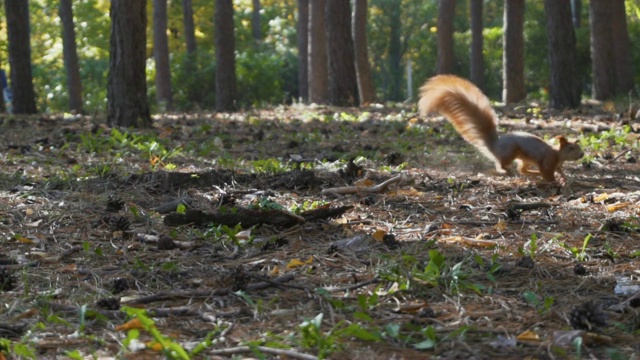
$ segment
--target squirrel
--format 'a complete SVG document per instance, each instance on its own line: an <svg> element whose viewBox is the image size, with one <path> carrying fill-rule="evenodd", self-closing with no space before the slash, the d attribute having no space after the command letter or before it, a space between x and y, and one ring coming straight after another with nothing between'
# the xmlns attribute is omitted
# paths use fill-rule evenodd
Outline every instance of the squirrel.
<svg viewBox="0 0 640 360"><path fill-rule="evenodd" d="M579 160L583 156L583 152L577 143L568 141L564 136L556 136L559 146L553 147L540 138L532 134L524 132L516 132L500 135L497 131L497 117L488 99L481 90L468 80L452 75L439 75L429 79L420 89L419 112L423 116L432 111L444 115L464 140L474 146L484 155L495 162L496 171L501 174L505 174L508 166L516 159L517 169L522 174L540 174L545 181L555 182L555 171L560 174L559 184L564 185L566 180L562 168L563 162ZM537 167L538 171L531 170L532 164Z"/></svg>

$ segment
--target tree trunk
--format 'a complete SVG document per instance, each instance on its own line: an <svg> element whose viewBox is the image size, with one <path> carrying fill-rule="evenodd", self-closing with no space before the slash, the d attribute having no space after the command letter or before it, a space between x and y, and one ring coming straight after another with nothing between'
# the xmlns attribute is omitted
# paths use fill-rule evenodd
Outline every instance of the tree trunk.
<svg viewBox="0 0 640 360"><path fill-rule="evenodd" d="M551 82L550 91L550 106L557 109L570 108L577 107L580 103L579 87L576 81L577 77L575 72L576 64L576 39L573 26L570 0L544 0L544 6L546 18L546 24L548 40L548 52L550 68L550 78Z"/></svg>
<svg viewBox="0 0 640 360"><path fill-rule="evenodd" d="M325 24L325 0L311 0L309 3L309 40L308 55L309 59L308 63L309 67L308 79L309 85L309 102L322 104L327 102L328 98L328 66L327 43Z"/></svg>
<svg viewBox="0 0 640 360"><path fill-rule="evenodd" d="M155 80L156 88L156 98L159 105L160 109L164 108L167 110L172 110L172 98L171 77L167 31L167 0L153 0L153 39L154 41L153 52L155 60L156 74Z"/></svg>
<svg viewBox="0 0 640 360"><path fill-rule="evenodd" d="M402 37L401 0L393 0L386 3L385 9L384 13L389 17L389 42L387 51L388 55L388 72L386 77L385 98L394 101L401 101L405 99L402 92L403 70L401 65L402 53Z"/></svg>
<svg viewBox="0 0 640 360"><path fill-rule="evenodd" d="M7 72L3 69L1 65L0 66L0 113L4 113L7 112L6 105L4 99L4 90L9 87L8 86Z"/></svg>
<svg viewBox="0 0 640 360"><path fill-rule="evenodd" d="M60 0L59 15L61 19L63 31L62 33L63 43L63 56L67 77L67 85L69 97L69 110L74 111L81 114L83 110L82 89L76 43L76 36L74 26L72 4L72 0Z"/></svg>
<svg viewBox="0 0 640 360"><path fill-rule="evenodd" d="M524 99L526 95L524 71L524 38L523 33L525 0L505 0L504 7L503 56L503 101L506 103L512 103L520 101Z"/></svg>
<svg viewBox="0 0 640 360"><path fill-rule="evenodd" d="M439 3L437 25L437 42L438 46L437 61L437 73L440 74L453 73L454 69L454 57L453 44L454 24L456 0L440 0Z"/></svg>
<svg viewBox="0 0 640 360"><path fill-rule="evenodd" d="M351 35L351 15L350 2L343 0L327 0L325 18L327 33L329 68L329 103L333 105L342 106L351 106L358 105L358 89L356 73L353 43L353 39Z"/></svg>
<svg viewBox="0 0 640 360"><path fill-rule="evenodd" d="M612 19L611 5L609 1L595 0L589 2L590 8L591 55L592 57L592 69L593 81L592 94L593 98L600 100L611 98L615 93L615 81L616 75L614 41L611 23Z"/></svg>
<svg viewBox="0 0 640 360"><path fill-rule="evenodd" d="M31 64L30 39L29 10L28 0L8 0L3 3L5 3L5 11L7 22L7 34L8 42L9 62L11 70L10 77L11 81L10 86L13 92L12 111L16 114L37 114Z"/></svg>
<svg viewBox="0 0 640 360"><path fill-rule="evenodd" d="M470 0L471 33L472 39L471 38L470 61L470 79L478 88L483 89L485 88L485 78L484 74L485 66L483 51L483 0Z"/></svg>
<svg viewBox="0 0 640 360"><path fill-rule="evenodd" d="M262 39L262 33L260 21L260 11L261 7L260 0L252 0L253 7L252 12L252 18L251 22L252 34L255 41L258 42Z"/></svg>
<svg viewBox="0 0 640 360"><path fill-rule="evenodd" d="M373 102L375 98L375 92L371 73L371 69L368 57L366 31L367 11L368 9L367 0L354 0L353 23L353 29L354 51L356 72L360 102L362 104L368 104Z"/></svg>
<svg viewBox="0 0 640 360"><path fill-rule="evenodd" d="M183 16L183 22L185 38L186 46L188 54L195 54L197 47L195 36L195 27L194 23L193 16L192 0L182 0Z"/></svg>
<svg viewBox="0 0 640 360"><path fill-rule="evenodd" d="M631 52L631 44L628 31L626 17L625 4L625 0L612 0L610 3L612 14L612 18L610 22L612 27L613 45L615 61L616 77L616 92L619 94L626 94L634 88L634 76Z"/></svg>
<svg viewBox="0 0 640 360"><path fill-rule="evenodd" d="M309 72L308 67L308 50L309 28L309 0L298 0L298 17L297 30L298 52L298 70L299 96L303 102L307 102L309 98L308 77Z"/></svg>
<svg viewBox="0 0 640 360"><path fill-rule="evenodd" d="M112 126L133 127L150 127L152 123L147 100L145 67L146 57L146 27L147 23L146 8L146 0L111 0L111 8L110 12L111 22L110 53L107 96L108 123Z"/></svg>
<svg viewBox="0 0 640 360"><path fill-rule="evenodd" d="M202 98L201 83L192 80L196 79L198 70L197 51L197 44L195 36L195 28L193 16L192 0L182 0L183 25L184 29L184 34L187 53L186 57L184 61L185 72L191 80L184 90L186 91L188 100L193 104L201 104Z"/></svg>
<svg viewBox="0 0 640 360"><path fill-rule="evenodd" d="M216 0L215 15L215 36L216 58L216 107L218 111L231 111L236 109L236 85L235 62L235 46L233 0Z"/></svg>

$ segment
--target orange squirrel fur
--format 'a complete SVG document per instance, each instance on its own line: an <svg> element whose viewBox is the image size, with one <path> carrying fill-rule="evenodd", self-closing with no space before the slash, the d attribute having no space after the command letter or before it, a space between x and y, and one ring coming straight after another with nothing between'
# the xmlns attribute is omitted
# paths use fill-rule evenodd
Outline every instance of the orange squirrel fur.
<svg viewBox="0 0 640 360"><path fill-rule="evenodd" d="M488 99L481 90L468 80L452 75L438 75L428 80L421 88L421 97L418 104L421 115L434 112L444 115L462 137L466 141L474 146L488 158L494 161L498 173L506 173L506 168L516 159L517 169L521 174L540 174L546 181L555 182L555 172L560 173L560 183L565 184L565 177L562 171L562 165L564 161L571 161L580 159L584 154L578 144L569 141L562 136L555 137L560 145L553 147L537 136L524 132L516 132L500 135L497 131L497 117ZM537 166L538 171L531 170L531 165Z"/></svg>

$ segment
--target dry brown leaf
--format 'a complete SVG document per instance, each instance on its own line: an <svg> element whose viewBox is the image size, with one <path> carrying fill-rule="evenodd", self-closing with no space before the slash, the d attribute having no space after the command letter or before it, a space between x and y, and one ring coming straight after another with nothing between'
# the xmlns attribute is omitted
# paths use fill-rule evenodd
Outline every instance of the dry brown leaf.
<svg viewBox="0 0 640 360"><path fill-rule="evenodd" d="M361 179L354 182L355 187L356 186L365 186L367 187L375 185L375 182L369 179Z"/></svg>
<svg viewBox="0 0 640 360"><path fill-rule="evenodd" d="M625 208L632 205L632 203L630 202L621 202L623 203L619 203L608 205L607 207L607 211L610 212L614 212L621 209Z"/></svg>
<svg viewBox="0 0 640 360"><path fill-rule="evenodd" d="M24 319L31 318L38 315L39 314L39 310L35 308L32 308L12 318L12 321L16 321Z"/></svg>
<svg viewBox="0 0 640 360"><path fill-rule="evenodd" d="M381 242L386 234L387 234L387 232L383 230L376 230L371 236L377 241Z"/></svg>
<svg viewBox="0 0 640 360"><path fill-rule="evenodd" d="M399 313L412 314L416 313L422 309L429 306L427 302L425 301L419 301L415 302L403 304L400 304L395 310L394 308L394 312Z"/></svg>
<svg viewBox="0 0 640 360"><path fill-rule="evenodd" d="M115 329L117 331L126 331L134 329L143 329L143 327L141 321L137 318L135 318L121 325L116 326Z"/></svg>
<svg viewBox="0 0 640 360"><path fill-rule="evenodd" d="M441 226L441 232L439 232L443 235L450 235L451 233L451 231L450 231L453 227L451 224L447 223L443 223Z"/></svg>
<svg viewBox="0 0 640 360"><path fill-rule="evenodd" d="M154 341L150 341L145 343L145 346L149 349L156 351L162 351L164 348L161 343Z"/></svg>
<svg viewBox="0 0 640 360"><path fill-rule="evenodd" d="M62 273L76 273L78 269L77 268L77 264L74 263L70 264L69 264L58 270Z"/></svg>
<svg viewBox="0 0 640 360"><path fill-rule="evenodd" d="M521 333L518 335L517 335L516 339L522 341L538 341L540 340L539 335L532 331L528 330Z"/></svg>
<svg viewBox="0 0 640 360"><path fill-rule="evenodd" d="M476 239L459 236L455 236L451 237L448 237L437 240L441 242L454 243L461 243L465 245L483 247L492 247L497 245L497 242L492 240L486 240Z"/></svg>
<svg viewBox="0 0 640 360"><path fill-rule="evenodd" d="M501 218L499 220L494 227L498 232L502 232L506 231L507 227L507 224L505 220Z"/></svg>
<svg viewBox="0 0 640 360"><path fill-rule="evenodd" d="M413 188L405 189L400 189L396 190L396 194L399 195L409 196L418 197L424 195L424 193L419 191L412 187Z"/></svg>
<svg viewBox="0 0 640 360"><path fill-rule="evenodd" d="M15 238L17 240L20 242L28 244L34 244L34 242L30 239L21 235L16 235Z"/></svg>
<svg viewBox="0 0 640 360"><path fill-rule="evenodd" d="M593 202L600 203L598 202L602 202L608 199L609 197L610 196L606 193L603 193L593 197Z"/></svg>
<svg viewBox="0 0 640 360"><path fill-rule="evenodd" d="M297 259L293 259L287 264L287 268L289 269L292 269L300 267L305 265L309 265L313 263L313 256L311 256L305 261L304 262L296 258Z"/></svg>

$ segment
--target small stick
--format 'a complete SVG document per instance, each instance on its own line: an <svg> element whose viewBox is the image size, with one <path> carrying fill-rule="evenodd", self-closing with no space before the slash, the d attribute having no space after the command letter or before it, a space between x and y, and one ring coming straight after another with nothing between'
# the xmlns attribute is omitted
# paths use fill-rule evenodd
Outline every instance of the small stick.
<svg viewBox="0 0 640 360"><path fill-rule="evenodd" d="M256 346L252 347L248 346L240 346L231 348L219 349L208 352L213 355L231 355L235 354L252 352L255 350L265 353L275 355L305 360L317 360L318 357L311 355L302 353L292 350L271 348L263 346Z"/></svg>
<svg viewBox="0 0 640 360"><path fill-rule="evenodd" d="M330 188L322 190L321 195L333 194L353 194L357 193L361 194L378 193L384 192L391 184L399 181L402 179L402 175L398 175L377 185L371 186L350 186L344 187Z"/></svg>

